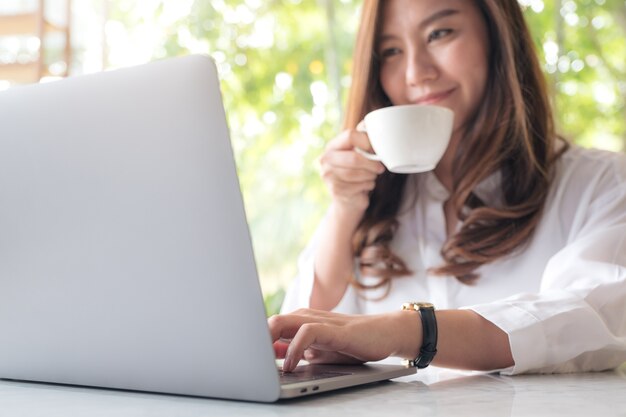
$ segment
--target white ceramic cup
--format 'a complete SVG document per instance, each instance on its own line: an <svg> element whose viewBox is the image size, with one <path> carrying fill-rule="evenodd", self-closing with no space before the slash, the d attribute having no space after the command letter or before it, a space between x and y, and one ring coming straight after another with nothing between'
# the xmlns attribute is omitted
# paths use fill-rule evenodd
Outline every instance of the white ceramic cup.
<svg viewBox="0 0 626 417"><path fill-rule="evenodd" d="M454 112L444 107L426 105L400 105L382 108L371 112L366 115L363 123L359 124L357 130L367 133L375 155L357 147L356 151L367 158L372 160L381 161L389 171L397 173L417 173L433 170L440 160L445 152L449 143L453 126Z"/></svg>

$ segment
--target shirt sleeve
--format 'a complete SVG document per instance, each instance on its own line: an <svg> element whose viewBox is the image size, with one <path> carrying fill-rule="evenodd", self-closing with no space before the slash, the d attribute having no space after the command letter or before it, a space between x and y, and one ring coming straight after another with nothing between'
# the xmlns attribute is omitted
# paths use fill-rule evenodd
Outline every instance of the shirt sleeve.
<svg viewBox="0 0 626 417"><path fill-rule="evenodd" d="M308 245L300 255L298 259L298 274L290 285L286 293L285 298L281 307L281 313L289 313L297 309L310 307L310 299L313 287L315 277L314 266L314 261L317 248L319 244L321 231L326 221L325 217L321 222ZM332 311L347 314L357 314L361 312L359 306L358 297L353 287L349 284L347 289L339 303Z"/></svg>
<svg viewBox="0 0 626 417"><path fill-rule="evenodd" d="M504 374L598 371L614 368L626 361L626 182L623 180L595 200L580 215L580 228L570 237L567 245L550 259L544 272L539 294L519 294L500 301L467 307L494 323L508 334L515 366L499 371Z"/></svg>

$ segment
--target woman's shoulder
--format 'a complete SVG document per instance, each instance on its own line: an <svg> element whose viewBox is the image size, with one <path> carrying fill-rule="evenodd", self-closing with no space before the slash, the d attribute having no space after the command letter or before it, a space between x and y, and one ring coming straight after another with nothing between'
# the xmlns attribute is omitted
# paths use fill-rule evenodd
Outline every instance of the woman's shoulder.
<svg viewBox="0 0 626 417"><path fill-rule="evenodd" d="M609 186L626 185L626 154L604 150L588 148L584 148L578 145L570 144L568 149L563 153L557 165L556 182L576 183L579 187L587 184L597 186L604 185Z"/></svg>
<svg viewBox="0 0 626 417"><path fill-rule="evenodd" d="M609 202L626 207L626 164L626 154L602 150L585 148L572 144L561 156L556 164L555 175L547 202L548 206L558 211L560 216L568 217L564 213L575 214L597 209Z"/></svg>

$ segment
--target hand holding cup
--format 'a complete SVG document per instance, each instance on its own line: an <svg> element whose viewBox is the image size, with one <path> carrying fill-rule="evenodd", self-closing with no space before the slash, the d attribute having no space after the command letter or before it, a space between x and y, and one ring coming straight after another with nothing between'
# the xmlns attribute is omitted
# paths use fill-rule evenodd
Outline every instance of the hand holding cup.
<svg viewBox="0 0 626 417"><path fill-rule="evenodd" d="M321 175L332 196L334 204L354 213L359 217L369 204L369 193L374 189L378 175L384 172L385 168L382 163L370 160L355 152L356 147L369 149L369 143L367 135L354 129L349 129L344 131L328 143L327 147L319 160Z"/></svg>

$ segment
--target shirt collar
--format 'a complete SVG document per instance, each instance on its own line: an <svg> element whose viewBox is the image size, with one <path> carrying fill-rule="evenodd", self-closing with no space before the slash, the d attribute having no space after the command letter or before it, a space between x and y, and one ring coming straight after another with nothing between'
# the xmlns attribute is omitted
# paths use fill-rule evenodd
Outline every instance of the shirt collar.
<svg viewBox="0 0 626 417"><path fill-rule="evenodd" d="M497 171L480 182L473 191L475 195L479 198L487 205L493 207L500 207L503 201L501 193L502 175L500 171ZM450 193L432 171L417 175L419 194L424 193L428 198L442 203L449 199Z"/></svg>

